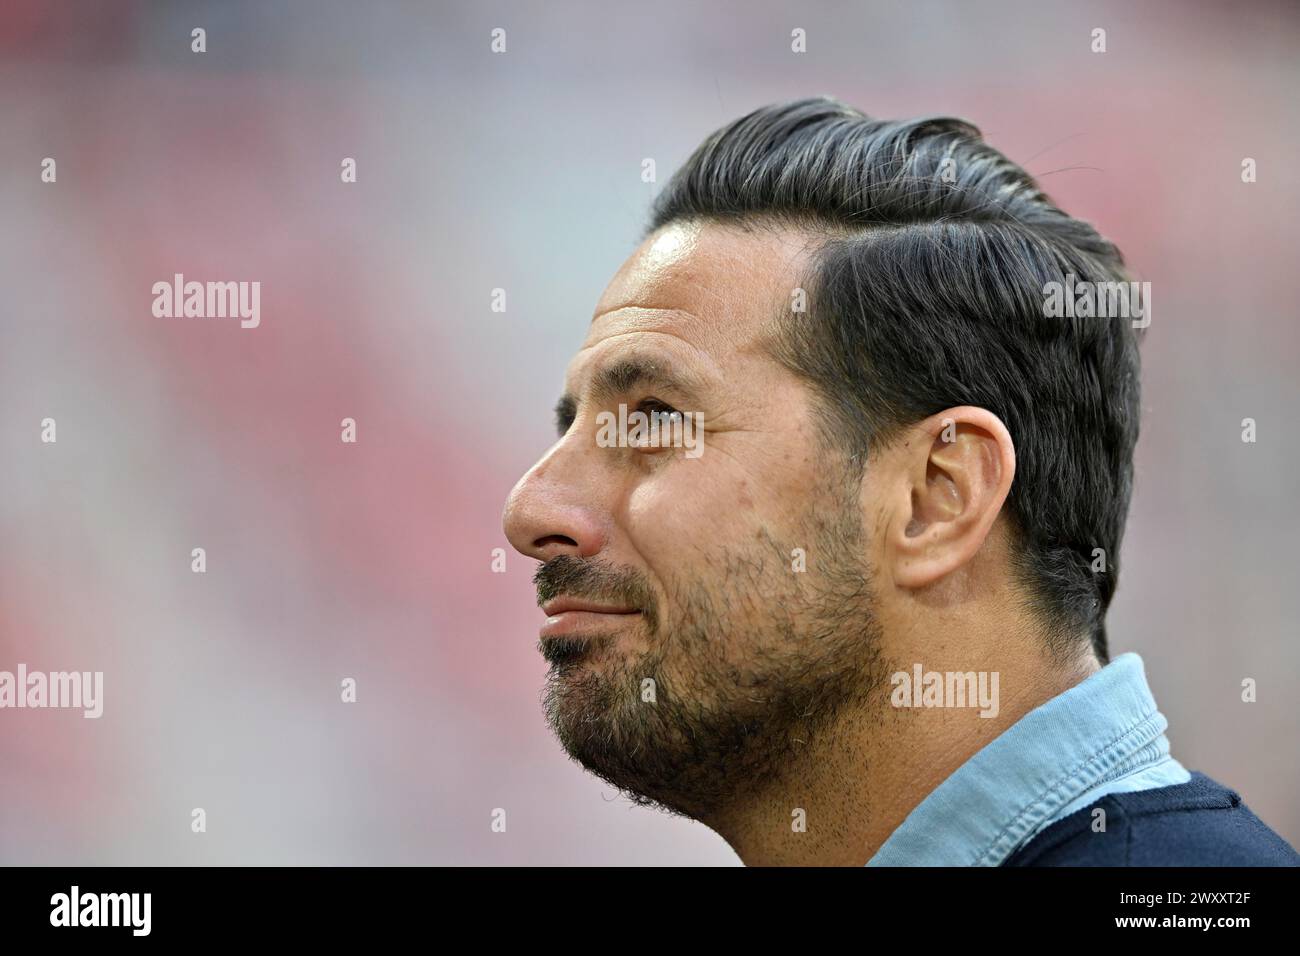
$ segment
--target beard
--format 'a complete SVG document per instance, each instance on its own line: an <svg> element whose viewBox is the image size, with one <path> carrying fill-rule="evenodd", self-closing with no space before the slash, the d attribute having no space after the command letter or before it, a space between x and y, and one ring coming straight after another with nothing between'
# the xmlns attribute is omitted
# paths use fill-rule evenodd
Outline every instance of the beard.
<svg viewBox="0 0 1300 956"><path fill-rule="evenodd" d="M542 641L540 649L551 665L543 698L549 724L569 756L635 802L703 820L763 788L794 776L820 748L834 745L839 718L858 710L869 716L885 696L889 672L883 660L856 497L841 498L832 518L808 511L796 546L778 542L765 530L752 549L714 551L703 571L667 582L661 610L654 590L639 572L565 554L541 565L535 577L540 604L559 594L609 601L642 611L635 631ZM793 571L795 546L807 552L808 571Z"/></svg>

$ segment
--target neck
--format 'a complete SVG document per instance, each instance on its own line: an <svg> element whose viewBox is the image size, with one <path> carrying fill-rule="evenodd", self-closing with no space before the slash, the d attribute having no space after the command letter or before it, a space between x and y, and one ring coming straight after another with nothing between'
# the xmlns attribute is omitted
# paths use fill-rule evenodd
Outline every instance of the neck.
<svg viewBox="0 0 1300 956"><path fill-rule="evenodd" d="M1041 653L1041 644L994 644L978 663L972 660L969 647L954 648L937 643L893 659L905 662L890 673L875 700L845 712L794 753L776 773L719 812L701 821L723 836L747 865L865 865L909 813L939 784L977 752L1030 711L1078 683L1101 667L1090 654L1064 666ZM991 707L920 706L922 688L911 688L918 662L925 675L976 672L988 690L993 687L992 674L997 674L996 714ZM894 706L904 684L914 691L912 706Z"/></svg>

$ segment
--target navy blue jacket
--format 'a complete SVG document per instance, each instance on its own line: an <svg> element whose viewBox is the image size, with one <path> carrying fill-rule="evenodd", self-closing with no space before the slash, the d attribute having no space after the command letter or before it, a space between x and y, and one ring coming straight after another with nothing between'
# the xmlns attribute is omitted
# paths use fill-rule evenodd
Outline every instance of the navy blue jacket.
<svg viewBox="0 0 1300 956"><path fill-rule="evenodd" d="M1108 795L1049 827L1003 862L1005 866L1163 866L1186 867L1300 866L1300 856L1289 844L1254 815L1237 794L1199 772L1193 772L1189 783L1151 790ZM1105 810L1105 832L1093 832L1094 810L1099 807Z"/></svg>

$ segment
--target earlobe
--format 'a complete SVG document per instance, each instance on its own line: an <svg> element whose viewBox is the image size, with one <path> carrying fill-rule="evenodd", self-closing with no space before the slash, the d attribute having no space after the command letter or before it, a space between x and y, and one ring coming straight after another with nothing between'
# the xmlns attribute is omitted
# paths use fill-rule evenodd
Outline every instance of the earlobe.
<svg viewBox="0 0 1300 956"><path fill-rule="evenodd" d="M1014 474L1014 451L1009 432L998 418L984 408L964 407L949 409L918 424L913 439L904 444L900 472L909 505L889 544L895 582L902 587L914 589L925 587L962 568L980 551L1009 493Z"/></svg>

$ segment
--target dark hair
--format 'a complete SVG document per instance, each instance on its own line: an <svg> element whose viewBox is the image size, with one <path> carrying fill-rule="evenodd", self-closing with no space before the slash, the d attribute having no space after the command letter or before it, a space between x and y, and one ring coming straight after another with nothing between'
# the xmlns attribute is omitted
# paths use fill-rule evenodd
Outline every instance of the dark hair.
<svg viewBox="0 0 1300 956"><path fill-rule="evenodd" d="M888 441L902 428L951 406L975 405L999 415L1016 444L1017 470L1008 501L1017 575L1054 651L1065 653L1086 632L1100 661L1108 661L1104 618L1115 589L1120 545L1130 498L1140 410L1138 336L1128 318L1048 318L1044 307L1047 282L1130 282L1120 252L1091 226L1067 215L1048 199L1028 173L982 141L978 128L955 118L879 121L828 97L759 108L709 136L655 200L649 232L678 220L787 224L827 233L807 282L809 310L781 322L775 351L824 399L836 441L864 460L870 441ZM1094 548L1104 549L1106 571L1093 573Z"/></svg>

